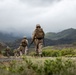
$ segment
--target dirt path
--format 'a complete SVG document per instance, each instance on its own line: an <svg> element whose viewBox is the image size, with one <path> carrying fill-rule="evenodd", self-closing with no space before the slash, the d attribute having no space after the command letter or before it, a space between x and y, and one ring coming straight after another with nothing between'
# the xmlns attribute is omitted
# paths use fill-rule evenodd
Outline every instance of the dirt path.
<svg viewBox="0 0 76 75"><path fill-rule="evenodd" d="M69 59L76 60L76 57L38 57L26 56L27 60L28 59L39 61L42 61L50 59L53 60L57 58L60 58L64 60L65 58L65 60ZM22 58L24 57L13 57L7 58L9 57L1 57L0 60L0 62L6 62L14 60L24 60Z"/></svg>

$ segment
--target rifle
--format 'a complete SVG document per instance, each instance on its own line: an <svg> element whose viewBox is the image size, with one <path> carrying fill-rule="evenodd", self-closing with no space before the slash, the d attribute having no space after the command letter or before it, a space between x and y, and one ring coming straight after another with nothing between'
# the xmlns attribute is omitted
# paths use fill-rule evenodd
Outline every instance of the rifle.
<svg viewBox="0 0 76 75"><path fill-rule="evenodd" d="M33 43L35 39L36 38L32 39L31 43L29 44L28 48L32 45L30 44L34 44Z"/></svg>
<svg viewBox="0 0 76 75"><path fill-rule="evenodd" d="M45 48L45 40L44 42L45 38L43 38L43 45Z"/></svg>
<svg viewBox="0 0 76 75"><path fill-rule="evenodd" d="M33 42L34 42L35 38L33 39L32 40L28 47L29 48ZM45 40L44 42L45 39L43 37L43 44L45 48Z"/></svg>

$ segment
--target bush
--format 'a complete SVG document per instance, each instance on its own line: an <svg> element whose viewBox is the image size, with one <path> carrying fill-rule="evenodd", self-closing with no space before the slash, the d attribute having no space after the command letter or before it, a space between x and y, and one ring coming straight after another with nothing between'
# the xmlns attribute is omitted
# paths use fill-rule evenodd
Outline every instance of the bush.
<svg viewBox="0 0 76 75"><path fill-rule="evenodd" d="M61 50L62 57L63 56L68 55L72 54L71 55L75 54L74 50L71 48L65 48Z"/></svg>
<svg viewBox="0 0 76 75"><path fill-rule="evenodd" d="M63 56L72 55L70 56L76 55L76 50L75 50L71 48L65 48L61 50L54 50L50 49L46 48L48 49L43 49L42 54L43 56L48 57L54 57Z"/></svg>
<svg viewBox="0 0 76 75"><path fill-rule="evenodd" d="M8 65L2 64L0 64L0 69L1 75L76 75L75 73L76 71L76 62L72 60L67 59L65 60L61 59L63 58L58 58L58 57L55 59L54 59L50 60L52 59L44 60L43 63L39 62L40 61L38 58L38 61L34 60L34 61L31 59L25 57L24 59L23 57L23 61L13 61L9 62L9 64Z"/></svg>
<svg viewBox="0 0 76 75"><path fill-rule="evenodd" d="M61 54L59 50L43 50L42 55L45 56L50 56L48 57L52 56L50 57L56 57L61 56Z"/></svg>

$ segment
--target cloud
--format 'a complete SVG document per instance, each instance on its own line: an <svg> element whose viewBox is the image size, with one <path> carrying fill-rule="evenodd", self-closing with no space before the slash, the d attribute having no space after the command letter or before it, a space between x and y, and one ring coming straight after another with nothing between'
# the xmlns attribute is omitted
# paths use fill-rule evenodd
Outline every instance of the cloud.
<svg viewBox="0 0 76 75"><path fill-rule="evenodd" d="M10 32L23 33L27 33L31 34L35 27L37 23L41 24L42 28L46 31L44 32L51 32L49 31L55 32L60 31L67 28L76 28L76 9L75 11L76 7L76 0L0 0L0 31Z"/></svg>
<svg viewBox="0 0 76 75"><path fill-rule="evenodd" d="M61 1L59 0L31 0L33 1L29 0L20 0L21 2L26 3L31 6L32 4L32 6L45 7L55 2Z"/></svg>

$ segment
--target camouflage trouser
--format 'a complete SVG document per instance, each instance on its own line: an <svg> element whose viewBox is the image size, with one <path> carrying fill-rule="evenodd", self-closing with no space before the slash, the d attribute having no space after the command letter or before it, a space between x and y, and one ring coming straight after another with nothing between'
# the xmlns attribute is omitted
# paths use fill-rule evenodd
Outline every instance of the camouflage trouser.
<svg viewBox="0 0 76 75"><path fill-rule="evenodd" d="M34 44L35 42L35 50L37 55L41 55L42 53L43 41L43 39L37 40L39 39L35 39Z"/></svg>
<svg viewBox="0 0 76 75"><path fill-rule="evenodd" d="M15 52L14 55L16 57L17 57L21 54L19 52Z"/></svg>
<svg viewBox="0 0 76 75"><path fill-rule="evenodd" d="M26 55L27 54L27 50L28 50L27 46L25 47L21 46L20 55Z"/></svg>
<svg viewBox="0 0 76 75"><path fill-rule="evenodd" d="M6 51L6 56L9 57L10 57L10 52L8 51Z"/></svg>

